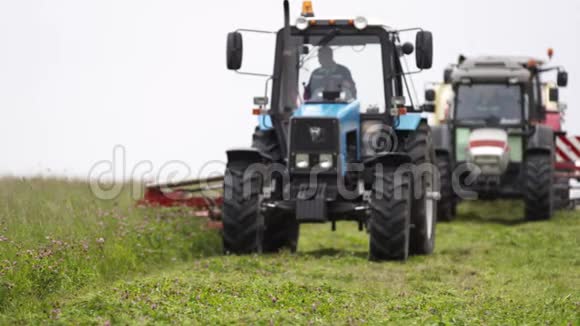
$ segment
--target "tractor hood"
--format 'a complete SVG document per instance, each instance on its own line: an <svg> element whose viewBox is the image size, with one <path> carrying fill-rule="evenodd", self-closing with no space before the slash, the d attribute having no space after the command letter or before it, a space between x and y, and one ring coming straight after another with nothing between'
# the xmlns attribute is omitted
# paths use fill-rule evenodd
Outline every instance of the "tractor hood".
<svg viewBox="0 0 580 326"><path fill-rule="evenodd" d="M297 118L333 118L338 120L344 130L345 129L352 130L358 128L360 121L360 102L356 101L349 103L308 103L304 104L294 111L292 117ZM269 130L273 128L272 122L269 115L259 116L258 122L261 130Z"/></svg>
<svg viewBox="0 0 580 326"><path fill-rule="evenodd" d="M360 102L356 101L349 103L307 103L299 107L293 114L292 120L308 121L311 119L315 120L326 119L336 120L338 124L336 131L336 135L339 147L338 159L339 163L339 171L345 174L346 168L346 163L349 157L347 153L348 141L349 137L355 136L355 138L350 138L358 144L360 141ZM356 157L350 157L350 159L360 159L360 152L357 148Z"/></svg>
<svg viewBox="0 0 580 326"><path fill-rule="evenodd" d="M502 175L507 169L509 162L509 151L510 151L507 132L502 129L497 129L486 128L482 129L477 129L472 132L469 139L469 146L467 152L468 161L475 164L480 167L484 175Z"/></svg>
<svg viewBox="0 0 580 326"><path fill-rule="evenodd" d="M355 101L351 103L320 103L314 104L308 103L301 106L294 112L293 117L298 118L333 118L338 120L342 129L349 130L356 129L360 124L360 102Z"/></svg>

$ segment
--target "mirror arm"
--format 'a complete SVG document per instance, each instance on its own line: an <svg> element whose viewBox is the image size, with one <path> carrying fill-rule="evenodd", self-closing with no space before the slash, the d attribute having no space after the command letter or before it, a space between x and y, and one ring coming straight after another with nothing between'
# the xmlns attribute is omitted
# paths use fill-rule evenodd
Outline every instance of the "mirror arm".
<svg viewBox="0 0 580 326"><path fill-rule="evenodd" d="M234 32L242 32L251 33L268 34L277 34L277 32L273 31L260 30L252 29L238 29Z"/></svg>
<svg viewBox="0 0 580 326"><path fill-rule="evenodd" d="M419 27L411 28L402 29L398 30L392 30L392 28L388 26L384 25L383 24L383 28L384 28L393 32L397 34L405 32L418 31L424 31L424 29Z"/></svg>
<svg viewBox="0 0 580 326"><path fill-rule="evenodd" d="M413 93L411 93L411 89L408 81L405 75L403 75L402 78L403 82L407 92L409 95L410 103L411 107L414 107L413 95L417 95L416 94L412 94L415 93L416 93L416 91L413 84L413 88L414 92Z"/></svg>
<svg viewBox="0 0 580 326"><path fill-rule="evenodd" d="M557 70L559 72L563 70L564 68L561 66L557 66L555 67L551 67L540 69L538 69L539 74L540 73L543 73L552 71Z"/></svg>
<svg viewBox="0 0 580 326"><path fill-rule="evenodd" d="M421 69L419 70L408 72L406 72L394 74L389 75L388 78L393 78L401 76L413 75L418 74L424 71Z"/></svg>
<svg viewBox="0 0 580 326"><path fill-rule="evenodd" d="M255 73L249 72L243 72L238 70L234 71L238 74L242 75L258 77L269 78L270 78L271 80L272 76L268 74Z"/></svg>

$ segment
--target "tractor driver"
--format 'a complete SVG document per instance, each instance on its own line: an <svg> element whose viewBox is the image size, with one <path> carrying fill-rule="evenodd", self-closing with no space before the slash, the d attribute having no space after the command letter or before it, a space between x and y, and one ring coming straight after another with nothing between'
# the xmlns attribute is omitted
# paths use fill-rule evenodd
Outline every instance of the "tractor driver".
<svg viewBox="0 0 580 326"><path fill-rule="evenodd" d="M315 94L324 91L343 91L347 93L347 98L356 99L357 95L356 85L348 68L335 62L333 51L329 46L324 46L319 49L318 56L320 67L315 70L310 77L310 81L305 87L305 100L309 100L313 97L318 97L320 96Z"/></svg>

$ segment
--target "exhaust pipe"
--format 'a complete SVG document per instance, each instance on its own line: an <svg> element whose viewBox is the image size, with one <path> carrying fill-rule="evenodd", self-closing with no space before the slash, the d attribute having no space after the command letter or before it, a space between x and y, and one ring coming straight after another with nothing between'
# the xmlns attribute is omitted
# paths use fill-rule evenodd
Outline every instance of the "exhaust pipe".
<svg viewBox="0 0 580 326"><path fill-rule="evenodd" d="M284 5L283 3L284 11L284 26L289 32L290 22L290 7L289 2L288 0L284 0Z"/></svg>

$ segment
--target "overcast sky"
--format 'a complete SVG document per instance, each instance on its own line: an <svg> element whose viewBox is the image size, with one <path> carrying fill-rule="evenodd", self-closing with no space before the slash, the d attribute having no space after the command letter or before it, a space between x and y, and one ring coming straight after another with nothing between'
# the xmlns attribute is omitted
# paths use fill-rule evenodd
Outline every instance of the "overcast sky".
<svg viewBox="0 0 580 326"><path fill-rule="evenodd" d="M53 175L85 177L96 163L112 159L114 146L122 145L126 153L126 174L118 173L117 178L130 177L130 171L141 162L149 161L156 172L170 161L182 161L196 171L208 160L224 160L226 148L248 146L256 122L251 113L253 96L263 94L263 79L235 75L225 69L225 33L240 27L276 30L282 25L282 0L225 1L155 0L0 0L0 174L19 175ZM433 32L435 39L435 64L433 69L414 79L421 91L425 82L441 80L443 68L460 54L513 54L545 57L547 47L555 48L554 64L565 66L570 74L570 86L560 94L569 105L567 129L580 134L580 97L577 81L580 75L580 0L500 0L474 1L457 0L421 1L417 0L389 1L314 0L315 11L318 16L348 18L363 15L397 28L420 26ZM253 68L271 72L272 43L266 36L258 51L247 52ZM291 0L293 19L299 14L301 1Z"/></svg>

